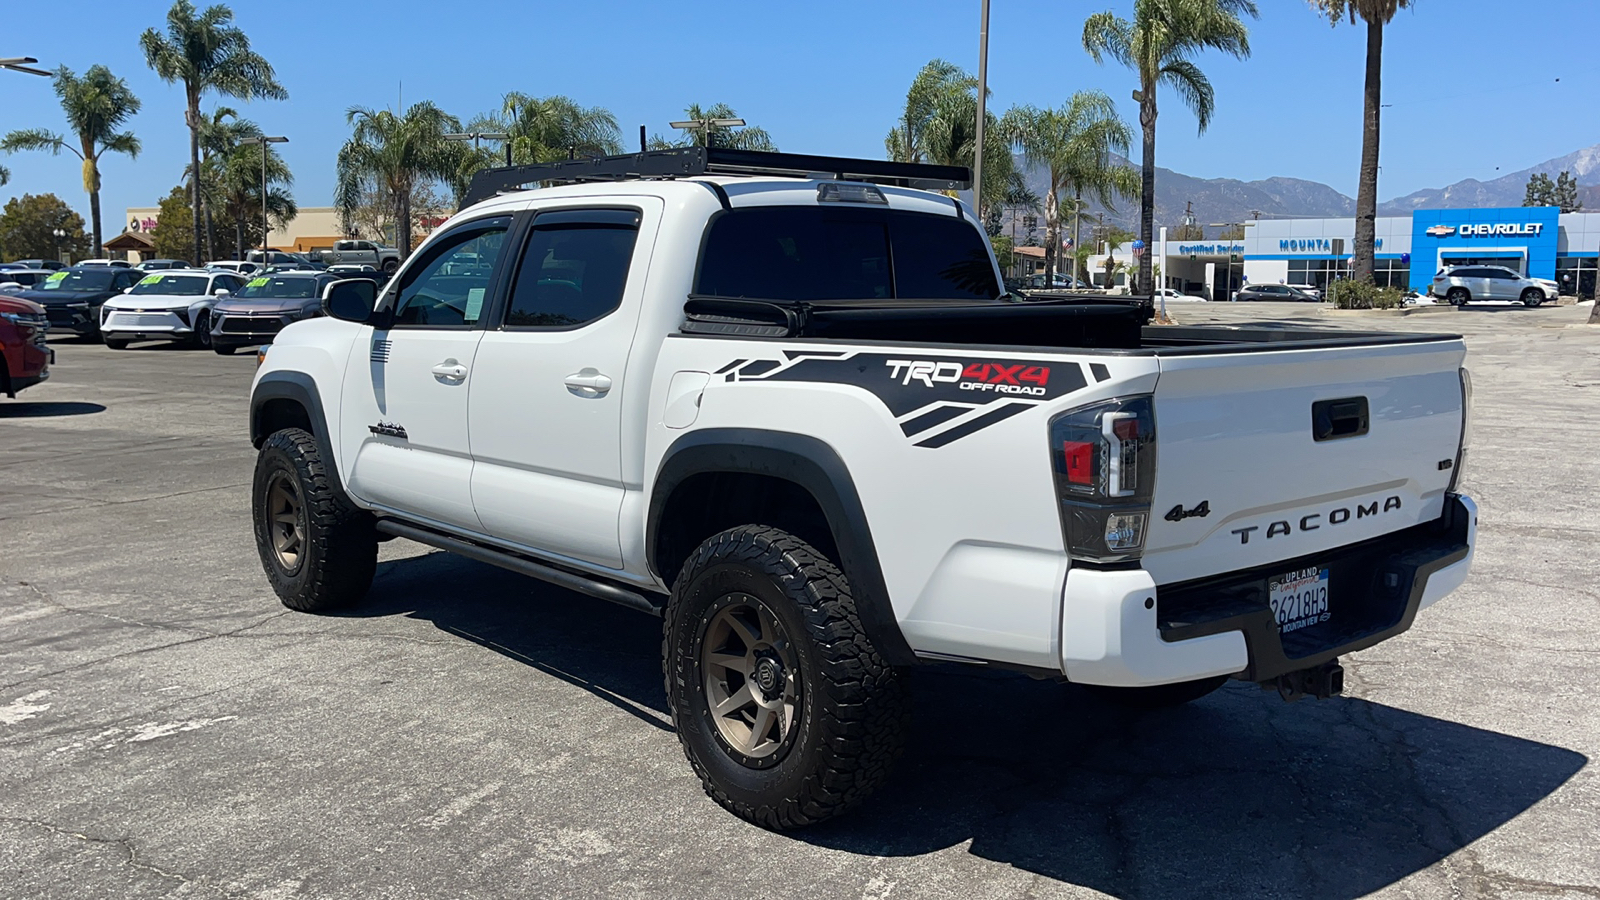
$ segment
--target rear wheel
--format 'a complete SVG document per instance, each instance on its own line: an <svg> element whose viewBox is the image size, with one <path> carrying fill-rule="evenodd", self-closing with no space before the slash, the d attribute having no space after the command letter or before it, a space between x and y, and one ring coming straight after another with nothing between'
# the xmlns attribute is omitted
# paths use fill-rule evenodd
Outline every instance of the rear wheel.
<svg viewBox="0 0 1600 900"><path fill-rule="evenodd" d="M338 486L331 459L324 462L314 437L303 429L293 428L275 432L263 443L256 463L252 494L254 534L263 567L275 592L286 606L300 611L317 612L348 606L366 595L376 570L377 536L371 515L353 505Z"/></svg>
<svg viewBox="0 0 1600 900"><path fill-rule="evenodd" d="M1108 703L1133 709L1150 710L1179 706L1199 699L1217 690L1229 679L1226 675L1171 684L1143 687L1115 687L1095 685L1083 685L1091 694Z"/></svg>
<svg viewBox="0 0 1600 900"><path fill-rule="evenodd" d="M902 677L881 657L864 632L843 573L809 544L779 529L753 525L730 529L709 539L694 552L677 579L665 615L663 661L669 705L682 747L709 796L734 814L763 827L779 830L812 824L833 817L862 801L885 780L902 745L909 707Z"/></svg>
<svg viewBox="0 0 1600 900"><path fill-rule="evenodd" d="M1457 287L1449 290L1446 295L1446 299L1449 304L1454 306L1463 307L1467 306L1470 301L1470 293L1464 288Z"/></svg>
<svg viewBox="0 0 1600 900"><path fill-rule="evenodd" d="M1524 291L1521 296L1521 302L1527 307L1536 307L1540 305L1546 300L1543 292L1535 288L1529 288Z"/></svg>

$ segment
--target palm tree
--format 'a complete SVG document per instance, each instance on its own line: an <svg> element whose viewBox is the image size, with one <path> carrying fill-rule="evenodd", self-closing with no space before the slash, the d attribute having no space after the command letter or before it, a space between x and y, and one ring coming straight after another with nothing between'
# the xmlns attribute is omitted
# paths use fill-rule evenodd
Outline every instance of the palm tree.
<svg viewBox="0 0 1600 900"><path fill-rule="evenodd" d="M1353 25L1359 17L1367 26L1362 147L1356 207L1356 220L1351 278L1372 283L1375 257L1375 231L1377 184L1379 155L1383 29L1401 8L1410 8L1412 0L1310 0L1311 4L1335 25L1345 17Z"/></svg>
<svg viewBox="0 0 1600 900"><path fill-rule="evenodd" d="M1000 131L1016 145L1030 164L1045 167L1048 183L1043 199L1046 224L1046 283L1054 274L1061 243L1061 204L1070 204L1074 211L1073 246L1078 244L1078 220L1085 191L1100 201L1101 205L1113 209L1115 196L1135 197L1139 189L1139 175L1132 167L1112 161L1112 153L1125 157L1132 138L1131 128L1118 116L1111 98L1101 91L1081 91L1073 94L1059 110L1042 110L1029 106L1010 109L1001 121ZM1076 279L1079 274L1074 256L1072 277Z"/></svg>
<svg viewBox="0 0 1600 900"><path fill-rule="evenodd" d="M255 223L262 210L262 147L259 143L234 146L229 151L212 156L208 182L213 185L222 212L234 223L236 254L233 258L241 258L255 241L247 234L247 223ZM270 217L283 224L297 216L297 207L288 190L294 181L285 160L268 145L266 158L267 210Z"/></svg>
<svg viewBox="0 0 1600 900"><path fill-rule="evenodd" d="M185 120L190 132L190 172L200 172L200 135L204 120L199 107L204 94L211 93L247 100L258 98L285 100L289 94L276 80L272 66L261 56L250 49L248 36L232 24L233 12L225 5L213 5L198 14L191 0L177 0L167 14L166 37L155 29L147 29L139 38L148 66L166 83L182 82L186 98ZM202 222L201 193L197 180L191 182L192 223L194 231L194 258L201 260Z"/></svg>
<svg viewBox="0 0 1600 900"><path fill-rule="evenodd" d="M253 121L238 118L237 110L219 105L210 115L202 114L202 123L199 130L202 214L205 234L205 259L216 259L214 209L222 203L220 186L217 179L218 166L213 164L216 158L232 152L241 140L260 136L262 132ZM186 177L192 179L193 172L186 169Z"/></svg>
<svg viewBox="0 0 1600 900"><path fill-rule="evenodd" d="M488 130L503 130L511 135L512 159L514 163L539 163L556 161L576 156L589 157L622 153L621 135L615 115L603 107L584 108L567 96L536 97L518 92L505 94L498 122L502 127Z"/></svg>
<svg viewBox="0 0 1600 900"><path fill-rule="evenodd" d="M657 135L651 139L651 149L700 146L759 151L774 151L778 149L768 132L757 126L730 126L711 124L703 128L681 129L679 140L668 142ZM692 104L685 108L683 120L703 122L707 120L739 118L738 114L727 104L718 103L708 107Z"/></svg>
<svg viewBox="0 0 1600 900"><path fill-rule="evenodd" d="M3 186L9 182L10 174L9 170L5 166L0 166L0 186Z"/></svg>
<svg viewBox="0 0 1600 900"><path fill-rule="evenodd" d="M420 182L436 180L451 181L461 169L462 145L444 139L444 134L461 131L460 121L426 100L397 115L391 111L352 107L347 112L347 120L353 127L352 137L341 147L337 160L336 203L348 218L359 204L364 188L375 185L390 199L394 213L398 244L403 256L409 254L412 246L410 200L413 188Z"/></svg>
<svg viewBox="0 0 1600 900"><path fill-rule="evenodd" d="M906 108L899 122L885 138L885 148L890 160L973 168L977 135L977 79L945 60L934 59L921 69L908 90ZM990 211L1003 206L1013 170L1008 138L1002 133L1001 121L986 109L983 183L980 198L990 198L978 212L981 221L990 221Z"/></svg>
<svg viewBox="0 0 1600 900"><path fill-rule="evenodd" d="M102 245L102 221L99 199L101 184L99 161L105 152L125 153L135 159L140 151L140 141L130 132L117 130L140 109L140 102L123 80L114 76L104 65L94 65L80 78L64 65L53 73L54 88L77 146L62 136L44 129L28 129L13 131L0 140L0 148L10 152L21 150L47 150L56 155L64 148L81 160L84 190L89 194L93 244L97 251Z"/></svg>
<svg viewBox="0 0 1600 900"><path fill-rule="evenodd" d="M924 163L929 161L929 146L936 142L948 142L945 137L952 128L952 113L958 113L962 98L974 95L978 80L954 64L941 59L934 59L924 65L915 77L908 91L904 112L900 121L885 139L885 148L890 161Z"/></svg>
<svg viewBox="0 0 1600 900"><path fill-rule="evenodd" d="M1195 113L1201 134L1207 128L1214 109L1214 87L1190 57L1206 48L1216 49L1241 59L1249 57L1248 31L1240 15L1260 16L1254 0L1135 0L1131 22L1108 11L1091 15L1084 24L1083 45L1098 64L1107 56L1138 73L1139 87L1132 96L1139 105L1143 141L1140 238L1147 248L1152 245L1155 196L1155 138L1158 109L1156 99L1158 85L1165 84ZM1151 290L1151 253L1141 255L1136 290Z"/></svg>

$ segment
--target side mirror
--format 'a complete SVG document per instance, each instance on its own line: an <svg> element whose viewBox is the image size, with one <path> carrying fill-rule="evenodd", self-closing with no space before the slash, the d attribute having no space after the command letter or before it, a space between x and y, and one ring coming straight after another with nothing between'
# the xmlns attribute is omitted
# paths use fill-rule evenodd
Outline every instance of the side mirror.
<svg viewBox="0 0 1600 900"><path fill-rule="evenodd" d="M341 320L362 323L366 323L373 313L377 297L377 285L369 279L346 279L333 282L325 288L322 300L322 309L324 314Z"/></svg>
<svg viewBox="0 0 1600 900"><path fill-rule="evenodd" d="M214 291L214 296L219 298L229 296L231 292L226 288L219 288Z"/></svg>

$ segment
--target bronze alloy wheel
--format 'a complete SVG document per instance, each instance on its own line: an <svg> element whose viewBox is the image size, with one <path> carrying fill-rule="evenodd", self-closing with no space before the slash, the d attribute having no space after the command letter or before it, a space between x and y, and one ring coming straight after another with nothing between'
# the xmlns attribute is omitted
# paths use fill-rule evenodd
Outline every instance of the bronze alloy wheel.
<svg viewBox="0 0 1600 900"><path fill-rule="evenodd" d="M305 511L298 488L290 472L279 471L275 473L266 493L267 502L263 508L264 524L271 541L273 554L278 564L286 574L293 574L299 570L305 546L306 526L304 517Z"/></svg>
<svg viewBox="0 0 1600 900"><path fill-rule="evenodd" d="M775 615L753 595L735 593L724 596L713 607L702 642L701 665L708 711L722 742L735 758L755 768L777 763L792 745L798 713L803 700L796 650Z"/></svg>

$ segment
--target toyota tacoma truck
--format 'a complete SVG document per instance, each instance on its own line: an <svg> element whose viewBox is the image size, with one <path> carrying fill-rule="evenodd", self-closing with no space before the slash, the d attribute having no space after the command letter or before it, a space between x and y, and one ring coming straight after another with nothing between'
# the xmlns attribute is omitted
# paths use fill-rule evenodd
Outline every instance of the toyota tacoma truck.
<svg viewBox="0 0 1600 900"><path fill-rule="evenodd" d="M372 588L378 542L400 536L662 617L665 694L682 748L709 795L734 814L775 830L822 821L858 803L884 779L907 731L907 672L925 662L1003 668L1087 686L1113 701L1144 707L1188 702L1235 678L1297 697L1340 692L1339 656L1396 636L1468 576L1476 527L1475 505L1459 491L1469 405L1463 341L1452 335L1148 325L1149 303L1070 295L1035 301L1005 293L989 243L970 209L943 192L965 186L967 170L876 161L691 148L480 172L463 209L428 239L382 290L368 279L332 283L323 298L327 316L286 326L253 381L249 433L259 451L252 489L254 533L268 581L286 606L315 613L357 602Z"/></svg>
<svg viewBox="0 0 1600 900"><path fill-rule="evenodd" d="M376 270L391 274L398 269L401 259L401 252L396 248L381 246L371 241L361 240L340 240L335 242L332 249L322 251L314 257L327 265L344 265L359 264L370 265Z"/></svg>

